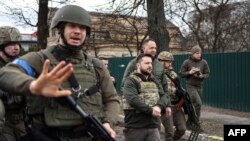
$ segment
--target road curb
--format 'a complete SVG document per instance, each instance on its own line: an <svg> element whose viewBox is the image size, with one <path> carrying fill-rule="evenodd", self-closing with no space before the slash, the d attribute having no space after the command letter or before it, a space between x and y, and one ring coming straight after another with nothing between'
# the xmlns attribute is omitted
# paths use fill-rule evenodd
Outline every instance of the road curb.
<svg viewBox="0 0 250 141"><path fill-rule="evenodd" d="M223 138L218 136L210 135L204 133L200 133L198 136L197 140L200 141L224 141L224 139ZM188 140L189 137L191 132L190 130L186 130L185 134L183 135L182 139ZM161 133L164 134L164 127L161 123Z"/></svg>
<svg viewBox="0 0 250 141"><path fill-rule="evenodd" d="M208 136L208 141L224 141L224 138L216 136Z"/></svg>

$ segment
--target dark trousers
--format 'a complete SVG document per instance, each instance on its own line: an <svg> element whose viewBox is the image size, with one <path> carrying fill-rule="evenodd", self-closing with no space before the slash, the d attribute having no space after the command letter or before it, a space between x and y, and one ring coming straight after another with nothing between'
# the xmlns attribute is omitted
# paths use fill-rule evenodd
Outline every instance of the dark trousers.
<svg viewBox="0 0 250 141"><path fill-rule="evenodd" d="M165 141L170 141L179 139L185 134L186 128L186 124L185 115L182 109L178 109L174 106L175 107L171 107L172 113L173 114L169 117L165 117L167 116L165 114L161 116L162 123L165 129ZM175 125L175 130L174 128Z"/></svg>
<svg viewBox="0 0 250 141"><path fill-rule="evenodd" d="M202 102L202 86L198 86L186 85L187 92L189 93L192 104L193 103L195 110L195 111L197 115L198 119L200 119L201 108Z"/></svg>

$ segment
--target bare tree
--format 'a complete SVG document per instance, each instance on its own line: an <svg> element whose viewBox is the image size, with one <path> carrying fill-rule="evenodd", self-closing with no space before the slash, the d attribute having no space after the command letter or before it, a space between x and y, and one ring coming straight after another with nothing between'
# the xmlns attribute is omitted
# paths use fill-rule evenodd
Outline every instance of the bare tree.
<svg viewBox="0 0 250 141"><path fill-rule="evenodd" d="M231 50L238 51L249 50L249 44L245 41L249 40L249 33L247 32L249 28L249 1L241 2L236 2L233 0L218 0L214 1L204 0L170 0L167 2L171 5L167 5L169 10L165 12L171 17L178 16L185 25L187 25L190 31L187 37L189 42L190 47L198 44L204 51L211 52L218 52L233 51Z"/></svg>
<svg viewBox="0 0 250 141"><path fill-rule="evenodd" d="M162 51L170 50L169 49L168 45L169 41L169 35L166 26L166 21L164 11L164 5L163 0L147 0L147 5L148 21L148 25L149 37L154 39L156 41L158 49L157 50L157 54L158 54Z"/></svg>
<svg viewBox="0 0 250 141"><path fill-rule="evenodd" d="M38 49L42 49L46 48L47 44L47 38L49 35L49 28L47 20L48 22L48 0L39 0L39 4L38 21L38 44L37 42Z"/></svg>
<svg viewBox="0 0 250 141"><path fill-rule="evenodd" d="M148 36L156 41L158 48L158 53L163 50L169 50L168 44L169 42L169 37L168 32L166 26L166 19L164 13L164 4L163 0L128 0L120 1L120 3L116 3L119 1L115 0L112 0L112 8L115 9L112 13L116 13L120 15L133 16L137 16L146 12L147 10L148 26Z"/></svg>
<svg viewBox="0 0 250 141"><path fill-rule="evenodd" d="M10 5L5 4L7 3L1 2L0 3L3 7L5 7L6 12L2 13L8 16L13 18L15 22L15 24L25 27L37 27L37 32L38 40L37 44L38 50L46 48L47 44L47 38L49 34L48 15L49 12L48 7L48 0L37 0L32 4L30 4L30 7L23 7L19 5L16 5L12 0L12 4ZM60 4L64 4L70 2L69 0L60 0L59 3Z"/></svg>
<svg viewBox="0 0 250 141"><path fill-rule="evenodd" d="M130 56L133 56L133 47L134 49L136 44L137 45L137 49L140 50L139 45L140 47L141 39L144 39L147 35L147 23L146 25L147 19L143 17L135 17L123 15L119 15L111 13L112 14L105 13L91 12L92 20L95 22L92 22L92 34L88 44L87 47L94 50L95 55L99 54L100 50L106 47L109 48L115 44L117 49L119 47L123 47L127 48L128 52L129 52Z"/></svg>

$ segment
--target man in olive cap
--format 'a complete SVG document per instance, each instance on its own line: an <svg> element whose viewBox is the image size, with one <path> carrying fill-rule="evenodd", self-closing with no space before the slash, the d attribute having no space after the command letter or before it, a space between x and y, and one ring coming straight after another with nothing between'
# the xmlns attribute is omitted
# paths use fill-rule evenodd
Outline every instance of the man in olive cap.
<svg viewBox="0 0 250 141"><path fill-rule="evenodd" d="M195 46L191 48L191 50L192 54L189 59L186 59L183 63L180 70L180 73L182 77L186 78L186 89L190 96L191 100L192 104L193 103L198 119L200 118L200 113L202 102L202 97L203 83L204 79L208 78L209 76L210 71L209 66L206 60L202 59L201 55L202 53L202 51L200 47L199 46ZM192 124L191 126L190 121L188 118L187 124L187 128L190 129L192 128ZM202 128L200 131L202 132Z"/></svg>

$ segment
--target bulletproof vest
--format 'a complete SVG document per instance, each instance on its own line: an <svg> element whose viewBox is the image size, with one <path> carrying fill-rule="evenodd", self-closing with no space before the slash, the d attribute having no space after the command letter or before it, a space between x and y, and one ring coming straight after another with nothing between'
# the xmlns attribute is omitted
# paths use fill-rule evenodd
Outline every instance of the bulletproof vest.
<svg viewBox="0 0 250 141"><path fill-rule="evenodd" d="M159 93L158 88L155 82L153 81L142 81L142 79L141 78L133 74L129 76L132 77L139 85L138 91L139 90L138 96L140 100L141 101L147 105L149 105L151 107L155 105L159 100ZM130 110L135 109L125 100L127 99L123 98L123 109L126 110Z"/></svg>
<svg viewBox="0 0 250 141"><path fill-rule="evenodd" d="M176 86L169 77L165 74L165 76L167 80L168 88L168 94L170 97L171 102L174 103L172 102L176 102L180 99L176 96L177 87ZM164 73L167 73L172 79L176 79L177 78L177 74L171 69L170 70L166 70L166 72Z"/></svg>
<svg viewBox="0 0 250 141"><path fill-rule="evenodd" d="M77 112L72 109L65 99L61 98L45 98L44 101L45 99L43 106L41 105L37 105L33 101L33 105L29 105L35 110L34 106L35 107L39 107L42 111L40 112L44 113L45 122L47 126L54 126L52 127L61 126L73 126L81 124L84 124L82 119ZM100 66L95 59L85 54L84 53L85 58L86 59L81 62L72 64L74 69L74 74L77 80L80 85L82 90L87 89L92 86L97 84L99 80L98 79L98 75L95 70L96 67L102 67L101 63ZM94 115L99 118L103 118L102 100L102 96L100 92L96 92L96 93L89 96L84 95L84 94L79 96L77 100L80 106L85 110L92 115ZM42 50L41 53L45 55L49 60L50 58L51 65L52 67L56 66L57 63L58 65L58 60L52 55L53 48L51 49ZM64 88L70 88L70 83L67 81L62 84L63 89ZM70 58L67 58L69 62L71 62ZM34 111L30 111L31 114Z"/></svg>
<svg viewBox="0 0 250 141"><path fill-rule="evenodd" d="M6 120L16 122L16 121L20 121L21 119L22 114L25 103L24 105L24 98L22 96L18 96L10 94L9 95L6 91L5 93L2 97L2 101L4 105L5 111L6 111L5 116ZM8 63L4 61L3 58L0 57L0 68L4 67L4 66Z"/></svg>

